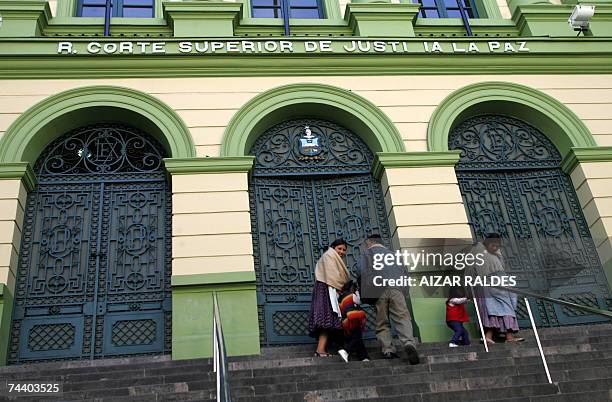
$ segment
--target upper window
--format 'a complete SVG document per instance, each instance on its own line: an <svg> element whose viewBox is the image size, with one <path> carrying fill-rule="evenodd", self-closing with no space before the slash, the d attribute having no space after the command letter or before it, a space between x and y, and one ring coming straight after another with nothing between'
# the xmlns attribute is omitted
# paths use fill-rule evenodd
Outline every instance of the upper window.
<svg viewBox="0 0 612 402"><path fill-rule="evenodd" d="M473 0L416 0L421 6L419 13L419 17L430 18L461 18L460 5L462 5L468 18L478 18L475 6L474 5Z"/></svg>
<svg viewBox="0 0 612 402"><path fill-rule="evenodd" d="M323 11L319 0L251 0L252 12L252 16L256 18L283 18L282 10L283 8L282 2L287 2L286 6L289 10L290 18L313 19L323 18Z"/></svg>
<svg viewBox="0 0 612 402"><path fill-rule="evenodd" d="M112 0L112 16L115 17L138 18L154 18L154 0ZM77 12L77 16L82 17L105 17L106 0L78 0Z"/></svg>

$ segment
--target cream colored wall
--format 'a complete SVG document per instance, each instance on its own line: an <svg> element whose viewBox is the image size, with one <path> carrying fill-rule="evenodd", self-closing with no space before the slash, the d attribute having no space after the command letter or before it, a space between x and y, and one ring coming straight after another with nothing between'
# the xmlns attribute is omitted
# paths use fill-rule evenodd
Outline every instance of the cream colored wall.
<svg viewBox="0 0 612 402"><path fill-rule="evenodd" d="M507 0L497 0L497 4L500 10L502 17L506 19L510 19L512 17L508 4Z"/></svg>
<svg viewBox="0 0 612 402"><path fill-rule="evenodd" d="M348 0L338 0L340 9L340 12L343 19L345 14L346 9L346 5L350 3L350 1Z"/></svg>
<svg viewBox="0 0 612 402"><path fill-rule="evenodd" d="M49 0L48 2L50 7L52 16L56 16L57 14L57 0Z"/></svg>
<svg viewBox="0 0 612 402"><path fill-rule="evenodd" d="M230 119L243 104L261 92L283 84L307 82L318 82L348 89L370 100L389 116L399 130L408 151L425 151L427 147L426 133L427 125L436 106L455 89L477 82L501 80L499 76L391 76L358 78L350 77L277 77L75 80L0 81L3 93L0 97L0 132L4 132L15 119L29 107L49 96L68 89L90 85L113 85L129 87L151 94L165 102L181 116L191 131L199 156L218 156L223 133ZM246 174L237 181L229 176L198 175L194 176L176 176L173 180L175 274L199 272L203 270L251 270L253 258L248 215L249 210ZM467 222L452 167L391 170L385 174L387 203L394 207L388 209L396 238L406 238L414 235L440 237L438 230L446 237L468 237ZM599 145L612 145L612 75L584 75L547 76L509 75L504 80L536 88L561 101L581 118L592 132ZM611 233L609 219L589 221L595 234L600 227ZM612 207L608 199L603 198L590 206L585 204L587 215L597 205L598 209Z"/></svg>
<svg viewBox="0 0 612 402"><path fill-rule="evenodd" d="M394 122L401 134L408 151L426 151L426 132L428 122L437 105L449 94L460 87L482 81L497 81L502 80L526 85L540 90L561 101L581 118L594 135L599 145L612 145L612 75L508 75L502 76L426 76L340 77L272 77L148 79L82 80L46 80L18 81L0 80L0 86L3 90L0 96L0 134L26 109L48 96L72 88L88 85L114 85L130 87L153 95L170 105L183 118L190 129L197 147L198 155L218 156L224 129L233 115L243 104L256 95L271 88L288 83L313 82L329 84L348 89L368 99L381 108Z"/></svg>
<svg viewBox="0 0 612 402"><path fill-rule="evenodd" d="M472 238L465 209L462 200L453 166L441 166L439 167L395 168L386 169L381 180L390 227L393 232L393 239L394 247L398 249L414 246L410 239L435 238Z"/></svg>
<svg viewBox="0 0 612 402"><path fill-rule="evenodd" d="M577 194L584 212L585 218L590 229L602 263L605 264L612 259L612 162L592 162L588 163L582 163L577 166L571 174L572 181L577 190Z"/></svg>
<svg viewBox="0 0 612 402"><path fill-rule="evenodd" d="M16 179L12 180L0 180L0 283L4 283L13 291L14 287L18 261L18 254L20 246L21 236L21 226L23 222L24 210L26 203L27 192L20 180Z"/></svg>
<svg viewBox="0 0 612 402"><path fill-rule="evenodd" d="M172 226L173 252L173 276L219 272L250 271L254 269L248 194L248 181L246 173L209 173L207 174L177 175L172 176L173 208Z"/></svg>

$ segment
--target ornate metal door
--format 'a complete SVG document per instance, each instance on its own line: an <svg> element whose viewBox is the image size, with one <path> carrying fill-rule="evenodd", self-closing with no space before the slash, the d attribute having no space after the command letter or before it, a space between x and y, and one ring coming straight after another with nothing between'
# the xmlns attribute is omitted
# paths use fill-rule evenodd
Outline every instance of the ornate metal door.
<svg viewBox="0 0 612 402"><path fill-rule="evenodd" d="M539 131L519 120L501 116L483 116L470 119L458 126L449 136L449 148L462 150L460 161L455 170L474 236L479 239L496 232L506 239L502 245L508 270L519 278L519 287L537 293L603 309L608 308L610 292L597 253L575 192L569 178L560 168L561 156L552 143ZM536 318L540 325L573 324L600 321L599 317L556 305L537 301L539 312ZM527 313L521 308L518 314L522 325L527 325Z"/></svg>
<svg viewBox="0 0 612 402"><path fill-rule="evenodd" d="M102 124L78 129L53 142L39 159L35 167L38 183L36 190L29 194L25 214L18 272L9 357L11 363L66 359L89 359L125 355L170 352L171 332L170 266L171 262L170 205L169 189L161 165L164 150L155 141L134 129L112 124Z"/></svg>
<svg viewBox="0 0 612 402"><path fill-rule="evenodd" d="M345 261L352 272L361 253L360 246L368 233L377 232L388 241L389 233L384 204L379 185L370 174L372 155L366 145L357 137L343 128L328 122L315 120L296 120L283 123L270 129L257 140L251 152L256 158L253 176L250 184L253 237L257 282L260 331L263 344L297 343L313 341L308 336L307 323L316 261L334 239L343 237L349 245ZM370 328L373 323L372 311L368 308Z"/></svg>

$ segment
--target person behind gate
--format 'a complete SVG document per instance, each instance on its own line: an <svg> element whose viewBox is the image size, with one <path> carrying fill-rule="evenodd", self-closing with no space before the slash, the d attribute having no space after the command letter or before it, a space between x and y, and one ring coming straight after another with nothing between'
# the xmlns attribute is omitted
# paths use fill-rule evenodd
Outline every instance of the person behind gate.
<svg viewBox="0 0 612 402"><path fill-rule="evenodd" d="M315 277L316 281L313 290L308 324L309 336L319 339L315 355L321 357L330 356L326 349L329 340L339 340L342 335L341 313L338 301L338 293L350 279L349 272L342 258L346 255L347 243L342 239L336 239L317 262L315 269Z"/></svg>
<svg viewBox="0 0 612 402"><path fill-rule="evenodd" d="M374 276L382 276L389 279L401 277L406 274L406 268L396 263L394 254L382 244L382 237L377 234L371 234L365 241L366 250L358 263L358 282L360 286L363 303L376 304L376 331L377 339L381 343L383 355L387 359L398 358L391 334L391 320L399 339L407 355L410 364L419 364L419 357L415 345L410 313L407 307L405 292L407 288L388 286L389 281L382 281L386 286L375 286L373 280ZM386 261L381 271L374 268L375 255L378 261ZM390 253L392 258L384 258ZM387 264L388 260L393 263Z"/></svg>

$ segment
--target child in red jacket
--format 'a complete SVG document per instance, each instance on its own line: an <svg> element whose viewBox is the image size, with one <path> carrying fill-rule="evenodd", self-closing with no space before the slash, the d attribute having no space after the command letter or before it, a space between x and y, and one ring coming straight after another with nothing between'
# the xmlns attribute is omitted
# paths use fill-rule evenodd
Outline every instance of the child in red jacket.
<svg viewBox="0 0 612 402"><path fill-rule="evenodd" d="M446 301L446 320L448 327L454 331L449 347L457 347L461 344L466 345L470 345L469 335L467 330L463 326L463 322L469 322L469 318L465 306L468 300L465 296L464 288L454 287L449 290L449 297Z"/></svg>
<svg viewBox="0 0 612 402"><path fill-rule="evenodd" d="M338 351L343 360L348 363L350 354L355 354L360 361L369 361L370 359L362 338L362 334L366 326L366 315L364 310L360 306L361 302L359 293L355 281L349 280L344 286L339 297L339 305L342 316L342 325L344 332L346 348Z"/></svg>

